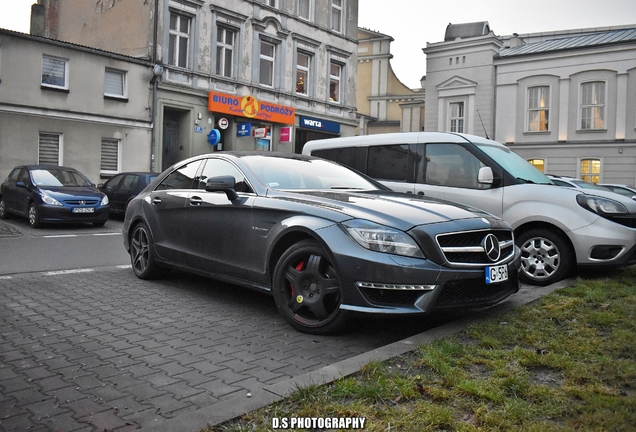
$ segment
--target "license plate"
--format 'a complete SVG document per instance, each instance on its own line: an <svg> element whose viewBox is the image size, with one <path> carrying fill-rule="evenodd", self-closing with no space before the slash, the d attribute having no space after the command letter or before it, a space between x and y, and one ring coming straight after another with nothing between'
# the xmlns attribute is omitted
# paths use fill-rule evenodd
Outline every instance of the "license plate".
<svg viewBox="0 0 636 432"><path fill-rule="evenodd" d="M502 265L500 266L486 267L485 272L485 280L486 284L490 284L502 282L508 280L508 269L507 265Z"/></svg>
<svg viewBox="0 0 636 432"><path fill-rule="evenodd" d="M76 207L78 208L73 208L72 211L74 213L94 213L94 208L92 207Z"/></svg>

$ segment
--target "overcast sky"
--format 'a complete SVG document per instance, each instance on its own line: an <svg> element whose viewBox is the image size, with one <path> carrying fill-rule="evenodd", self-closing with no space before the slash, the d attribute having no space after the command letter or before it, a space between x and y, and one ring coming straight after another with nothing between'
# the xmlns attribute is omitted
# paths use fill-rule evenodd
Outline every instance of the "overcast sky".
<svg viewBox="0 0 636 432"><path fill-rule="evenodd" d="M425 57L422 51L427 43L443 41L446 26L450 23L457 24L488 20L491 30L497 35L506 35L572 29L636 24L636 0L535 0L531 1L497 0L456 0L451 3L438 0L359 0L359 26L390 35L395 39L390 48L393 55L392 66L398 77L404 84L412 88L419 87L419 80L425 73ZM30 9L35 0L0 0L0 27L29 33Z"/></svg>

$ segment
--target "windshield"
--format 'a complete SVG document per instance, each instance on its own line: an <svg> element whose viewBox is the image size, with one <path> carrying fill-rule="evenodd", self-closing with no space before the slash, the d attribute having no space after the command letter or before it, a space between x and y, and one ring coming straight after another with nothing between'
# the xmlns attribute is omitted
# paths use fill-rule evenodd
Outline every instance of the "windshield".
<svg viewBox="0 0 636 432"><path fill-rule="evenodd" d="M550 179L523 158L506 147L494 144L474 142L480 149L494 160L514 177L522 181L530 182L540 184L551 184Z"/></svg>
<svg viewBox="0 0 636 432"><path fill-rule="evenodd" d="M85 187L92 186L92 183L89 181L79 173L75 171L60 169L36 169L31 171L31 177L34 185L42 187L59 187L66 186Z"/></svg>
<svg viewBox="0 0 636 432"><path fill-rule="evenodd" d="M243 159L262 183L273 189L297 190L310 189L346 189L377 190L378 186L357 173L345 167L332 162L320 159L310 159L274 157L256 155L243 157Z"/></svg>

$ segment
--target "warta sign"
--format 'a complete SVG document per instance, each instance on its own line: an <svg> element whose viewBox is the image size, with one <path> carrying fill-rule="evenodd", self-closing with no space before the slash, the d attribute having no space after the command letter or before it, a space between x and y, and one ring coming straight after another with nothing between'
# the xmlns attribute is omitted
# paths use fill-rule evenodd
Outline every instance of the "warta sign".
<svg viewBox="0 0 636 432"><path fill-rule="evenodd" d="M257 100L257 99L250 95L246 96L239 96L213 92L209 92L208 110L214 112L235 115L269 122L289 124L294 124L295 116L295 109L290 107Z"/></svg>

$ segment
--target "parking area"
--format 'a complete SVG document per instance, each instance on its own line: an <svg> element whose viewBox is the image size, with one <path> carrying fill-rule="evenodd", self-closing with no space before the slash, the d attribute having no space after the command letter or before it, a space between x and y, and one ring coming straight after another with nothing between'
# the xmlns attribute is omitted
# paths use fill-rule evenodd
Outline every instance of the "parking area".
<svg viewBox="0 0 636 432"><path fill-rule="evenodd" d="M51 272L33 272L0 277L0 430L125 431L142 428L151 430L154 424L184 416L223 401L238 397L248 397L257 390L322 368L427 330L444 320L358 320L352 323L351 331L343 335L324 337L298 333L281 320L270 296L205 279L178 274L156 281L143 281L136 278L128 266L110 266Z"/></svg>

